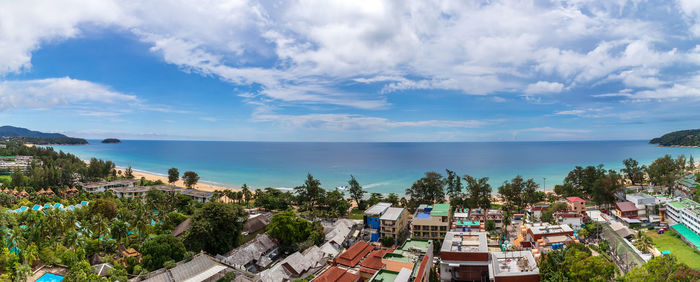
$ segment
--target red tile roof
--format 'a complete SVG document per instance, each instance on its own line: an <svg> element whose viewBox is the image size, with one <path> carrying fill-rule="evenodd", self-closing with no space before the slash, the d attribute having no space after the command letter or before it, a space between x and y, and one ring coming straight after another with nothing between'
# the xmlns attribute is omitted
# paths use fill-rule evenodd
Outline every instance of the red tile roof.
<svg viewBox="0 0 700 282"><path fill-rule="evenodd" d="M386 253L391 252L394 250L392 249L382 249L378 250L374 250L359 264L363 267L369 268L377 270L382 269L384 265L382 262L382 258Z"/></svg>
<svg viewBox="0 0 700 282"><path fill-rule="evenodd" d="M350 273L345 270L335 266L328 269L315 279L312 281L325 282L330 282L334 281L343 282L353 282L359 280L359 275Z"/></svg>
<svg viewBox="0 0 700 282"><path fill-rule="evenodd" d="M629 201L625 201L627 202L617 202L615 205L616 208L622 212L625 212L638 211L638 210L634 203Z"/></svg>
<svg viewBox="0 0 700 282"><path fill-rule="evenodd" d="M368 243L363 241L359 241L352 246L340 255L335 259L336 263L350 267L355 267L362 259L364 257L374 249L374 247Z"/></svg>
<svg viewBox="0 0 700 282"><path fill-rule="evenodd" d="M585 200L584 200L579 197L567 197L566 200L570 202L576 202L585 203Z"/></svg>

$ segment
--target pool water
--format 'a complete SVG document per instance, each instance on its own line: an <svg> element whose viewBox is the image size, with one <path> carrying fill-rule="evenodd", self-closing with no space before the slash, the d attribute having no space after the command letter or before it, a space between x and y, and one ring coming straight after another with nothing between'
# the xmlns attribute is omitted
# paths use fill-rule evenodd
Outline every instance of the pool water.
<svg viewBox="0 0 700 282"><path fill-rule="evenodd" d="M59 282L63 280L65 278L62 276L51 273L46 273L40 277L36 282Z"/></svg>

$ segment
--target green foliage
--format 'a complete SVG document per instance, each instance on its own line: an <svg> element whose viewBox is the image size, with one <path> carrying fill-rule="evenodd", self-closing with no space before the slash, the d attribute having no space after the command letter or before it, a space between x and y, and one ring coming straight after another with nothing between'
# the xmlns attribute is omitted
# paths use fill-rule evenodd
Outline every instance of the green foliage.
<svg viewBox="0 0 700 282"><path fill-rule="evenodd" d="M108 270L108 274L109 280L113 282L116 281L128 281L128 274L125 267L119 263L115 263L117 264L114 264L112 269Z"/></svg>
<svg viewBox="0 0 700 282"><path fill-rule="evenodd" d="M625 275L624 281L692 281L696 281L700 280L700 271L691 269L687 265L679 263L673 255L665 256L652 258L649 262L635 268Z"/></svg>
<svg viewBox="0 0 700 282"><path fill-rule="evenodd" d="M348 180L350 197L355 201L358 206L359 207L365 193L364 189L362 187L352 174L350 179L349 182Z"/></svg>
<svg viewBox="0 0 700 282"><path fill-rule="evenodd" d="M461 200L462 194L462 187L461 178L453 171L446 169L447 176L445 180L446 186L447 186L446 193L452 202L453 199L458 200L457 204L459 204L459 200Z"/></svg>
<svg viewBox="0 0 700 282"><path fill-rule="evenodd" d="M610 281L613 277L615 273L615 267L613 263L601 256L591 256L592 253L590 249L584 245L579 243L572 243L563 250L556 250L548 252L542 259L539 266L542 281Z"/></svg>
<svg viewBox="0 0 700 282"><path fill-rule="evenodd" d="M108 144L118 144L122 142L119 139L115 138L107 138L103 140L102 139L101 143Z"/></svg>
<svg viewBox="0 0 700 282"><path fill-rule="evenodd" d="M93 272L91 266L87 260L82 260L69 267L71 268L66 276L65 275L64 281L106 281L106 279L101 277Z"/></svg>
<svg viewBox="0 0 700 282"><path fill-rule="evenodd" d="M91 213L101 215L107 219L113 219L117 214L117 206L112 200L101 198L99 198L91 203L90 207Z"/></svg>
<svg viewBox="0 0 700 282"><path fill-rule="evenodd" d="M234 280L236 276L234 272L228 272L224 275L225 276L216 281L219 282L230 282L234 281Z"/></svg>
<svg viewBox="0 0 700 282"><path fill-rule="evenodd" d="M324 189L321 186L321 182L315 178L309 173L303 185L295 187L295 192L297 197L297 203L307 209L313 209L318 202L322 199L325 193Z"/></svg>
<svg viewBox="0 0 700 282"><path fill-rule="evenodd" d="M509 182L505 181L503 185L498 188L498 192L505 204L504 209L509 210L523 211L525 203L533 203L537 200L535 195L536 189L540 186L532 179L528 179L526 182L519 174ZM524 196L525 193L528 196Z"/></svg>
<svg viewBox="0 0 700 282"><path fill-rule="evenodd" d="M168 182L172 184L173 183L177 182L179 179L179 171L177 168L173 167L168 170Z"/></svg>
<svg viewBox="0 0 700 282"><path fill-rule="evenodd" d="M196 185L200 178L197 173L196 173L192 171L185 171L187 172L183 173L182 179L184 183L187 188L191 188L195 186Z"/></svg>
<svg viewBox="0 0 700 282"><path fill-rule="evenodd" d="M667 185L670 187L667 191L668 195L673 193L673 186L681 171L679 162L675 160L669 155L665 155L664 157L656 159L647 169L647 172L651 181L652 182L658 185Z"/></svg>
<svg viewBox="0 0 700 282"><path fill-rule="evenodd" d="M263 208L267 210L286 210L291 207L292 203L291 202L293 195L289 192L283 192L278 189L268 187L263 190L258 196L255 200L255 206Z"/></svg>
<svg viewBox="0 0 700 282"><path fill-rule="evenodd" d="M485 223L485 230L490 232L491 231L495 230L496 228L495 222L492 220L487 220Z"/></svg>
<svg viewBox="0 0 700 282"><path fill-rule="evenodd" d="M130 165L129 167L126 168L124 172L124 177L128 179L132 179L134 178L133 171L133 170Z"/></svg>
<svg viewBox="0 0 700 282"><path fill-rule="evenodd" d="M272 217L271 221L267 227L267 234L278 240L281 248L286 251L290 251L300 249L299 244L305 241L309 240L316 244L321 243L324 237L323 229L319 225L297 216L297 214L293 211L289 210L281 213L276 214Z"/></svg>
<svg viewBox="0 0 700 282"><path fill-rule="evenodd" d="M171 234L162 234L145 241L141 249L142 257L142 265L147 269L151 271L163 267L165 262L173 260L173 262L182 260L185 253L185 248L182 242Z"/></svg>
<svg viewBox="0 0 700 282"><path fill-rule="evenodd" d="M414 182L410 188L406 189L406 195L410 197L410 209L413 210L420 204L428 204L439 203L443 201L445 197L444 188L445 182L440 174L436 172L426 172L424 177Z"/></svg>
<svg viewBox="0 0 700 282"><path fill-rule="evenodd" d="M643 180L644 176L644 172L646 169L645 165L639 166L637 161L631 158L629 158L622 161L625 167L621 170L631 182L634 185L641 184Z"/></svg>
<svg viewBox="0 0 700 282"><path fill-rule="evenodd" d="M383 247L387 247L387 248L391 247L395 244L395 240L394 238L389 236L386 236L381 238L381 243Z"/></svg>
<svg viewBox="0 0 700 282"><path fill-rule="evenodd" d="M372 193L371 192L370 197L367 201L367 205L370 207L380 202L383 202L384 200L384 195L380 193Z"/></svg>
<svg viewBox="0 0 700 282"><path fill-rule="evenodd" d="M247 220L248 214L241 206L229 203L213 202L208 202L195 212L192 220L192 224L185 241L189 250L196 251L203 250L211 254L222 254L232 249L238 245L240 234Z"/></svg>
<svg viewBox="0 0 700 282"><path fill-rule="evenodd" d="M480 178L478 179L468 175L466 175L462 178L466 181L466 185L469 195L467 202L466 200L467 207L471 208L475 208L488 209L491 204L491 193L492 189L488 182L489 178L487 177Z"/></svg>
<svg viewBox="0 0 700 282"><path fill-rule="evenodd" d="M686 130L676 131L669 133L665 134L660 137L651 139L649 142L651 144L657 144L663 146L700 146L700 129L694 129L692 130Z"/></svg>

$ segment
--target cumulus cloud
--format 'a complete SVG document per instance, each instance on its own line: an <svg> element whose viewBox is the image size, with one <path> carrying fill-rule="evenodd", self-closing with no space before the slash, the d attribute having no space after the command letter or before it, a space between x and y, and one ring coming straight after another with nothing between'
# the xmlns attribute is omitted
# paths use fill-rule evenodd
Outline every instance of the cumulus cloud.
<svg viewBox="0 0 700 282"><path fill-rule="evenodd" d="M538 81L538 82L528 85L526 89L525 88L525 93L530 94L537 94L554 93L558 93L562 91L565 86L561 83L556 82Z"/></svg>
<svg viewBox="0 0 700 282"><path fill-rule="evenodd" d="M32 80L14 80L0 81L0 111L9 109L22 107L27 108L44 108L65 105L72 105L86 103L111 103L128 102L139 103L138 99L134 96L121 93L111 90L107 87L99 84L67 77L61 78L52 78ZM104 116L104 114L86 112L87 115L98 116L96 115Z"/></svg>
<svg viewBox="0 0 700 282"><path fill-rule="evenodd" d="M151 51L185 71L214 76L234 84L256 86L255 94L260 103L328 104L361 109L381 109L390 106L382 94L403 90L440 89L480 95L502 92L555 93L596 83L621 81L627 87L668 88L666 68L692 57L692 50L676 47L674 42L700 34L697 1L639 3L584 1L492 1L486 4L466 1L431 2L421 1L296 1L270 2L250 0L230 1L88 1L7 1L0 3L0 74L28 70L32 53L45 42L62 40L79 36L84 26L95 25L126 30L152 46ZM348 83L379 84L382 93L356 93L343 90ZM687 29L654 19L680 17L687 23ZM699 60L687 60L695 68ZM649 11L663 15L646 16Z"/></svg>

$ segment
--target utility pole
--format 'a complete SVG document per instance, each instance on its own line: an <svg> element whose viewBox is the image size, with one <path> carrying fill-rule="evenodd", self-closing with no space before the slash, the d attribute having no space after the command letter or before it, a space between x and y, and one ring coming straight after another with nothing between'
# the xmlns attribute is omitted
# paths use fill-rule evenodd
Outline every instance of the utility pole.
<svg viewBox="0 0 700 282"><path fill-rule="evenodd" d="M543 187L545 195L546 197L546 177L543 177Z"/></svg>

